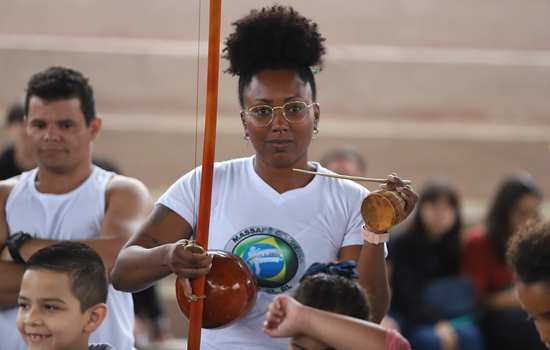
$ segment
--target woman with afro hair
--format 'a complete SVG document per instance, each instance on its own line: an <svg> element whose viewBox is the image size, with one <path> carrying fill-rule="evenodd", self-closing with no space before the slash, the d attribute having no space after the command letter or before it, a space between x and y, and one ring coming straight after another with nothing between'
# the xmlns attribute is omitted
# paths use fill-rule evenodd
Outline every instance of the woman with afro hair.
<svg viewBox="0 0 550 350"><path fill-rule="evenodd" d="M258 280L259 290L255 306L246 316L224 328L202 331L202 349L286 349L287 340L270 338L262 332L262 324L269 305L276 295L294 290L306 267L312 263L351 259L358 261L359 279L371 302L371 319L379 322L387 310L389 301L389 290L385 266L385 244L364 244L360 209L362 201L368 193L365 188L348 180L339 180L293 172L293 168L329 172L318 163L308 160L308 150L313 137L319 133L320 110L313 71L321 67L325 46L317 25L291 8L277 5L252 12L234 23L235 30L226 40L225 57L230 63L228 72L238 77L238 93L244 135L256 152L250 157L215 163L208 249L220 249L234 253L245 261ZM181 177L159 200L150 218L121 252L112 274L113 284L119 289L127 291L139 290L172 273L184 278L193 278L208 273L211 260L207 254L192 254L183 250L177 242L190 237L195 229L201 170L197 168ZM409 188L398 187L411 209L417 197ZM391 181L400 184L399 178L392 176Z"/></svg>

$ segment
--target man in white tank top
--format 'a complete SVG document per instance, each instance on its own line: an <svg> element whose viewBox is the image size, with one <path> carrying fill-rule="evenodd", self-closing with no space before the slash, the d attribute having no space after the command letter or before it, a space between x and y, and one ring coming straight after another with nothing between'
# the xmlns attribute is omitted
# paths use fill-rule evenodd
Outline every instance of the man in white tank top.
<svg viewBox="0 0 550 350"><path fill-rule="evenodd" d="M80 72L61 67L52 67L34 75L28 83L25 104L27 132L30 137L38 167L17 177L0 182L0 249L3 249L0 270L2 277L0 291L0 350L14 350L25 349L24 343L16 329L15 320L17 313L16 302L23 270L23 262L38 250L60 240L78 240L96 250L103 260L108 271L112 269L118 253L149 208L149 194L144 185L138 180L109 172L92 165L91 157L93 141L101 129L101 119L96 116L92 88ZM108 315L106 320L89 340L94 343L108 343L118 350L133 350L133 308L131 294L116 291L110 285L108 299ZM44 338L44 342L56 343L51 335Z"/></svg>

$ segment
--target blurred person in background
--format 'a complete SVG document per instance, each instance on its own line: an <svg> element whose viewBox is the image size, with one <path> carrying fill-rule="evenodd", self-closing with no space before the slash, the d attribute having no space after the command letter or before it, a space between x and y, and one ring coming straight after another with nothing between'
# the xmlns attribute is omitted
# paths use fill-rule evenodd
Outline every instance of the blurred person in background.
<svg viewBox="0 0 550 350"><path fill-rule="evenodd" d="M474 307L475 297L471 283L466 279L460 277L460 254L462 221L459 197L455 189L447 184L431 182L421 191L416 213L412 219L390 243L389 258L391 269L392 300L390 313L398 321L404 334L409 340L413 349L432 350L475 350L483 348L481 335L472 318Z"/></svg>
<svg viewBox="0 0 550 350"><path fill-rule="evenodd" d="M170 333L167 320L158 293L157 284L136 293L132 293L134 304L134 311L136 318L135 333L136 345L138 348L142 346L147 346L152 343L161 342L173 336Z"/></svg>
<svg viewBox="0 0 550 350"><path fill-rule="evenodd" d="M520 174L506 179L500 186L490 208L485 225L471 228L466 234L466 239L462 254L462 270L465 276L469 277L474 285L476 293L482 308L481 329L484 335L488 349L536 349L542 345L538 339L535 328L532 323L527 321L527 314L522 310L515 295L513 273L506 260L506 249L511 238L523 227L529 222L538 220L542 196L541 191L532 178L526 174Z"/></svg>
<svg viewBox="0 0 550 350"><path fill-rule="evenodd" d="M320 159L320 164L326 168L333 171L338 174L354 176L365 176L367 172L367 162L363 156L356 149L349 147L343 147L330 150Z"/></svg>
<svg viewBox="0 0 550 350"><path fill-rule="evenodd" d="M20 174L22 172L34 168L36 164L32 153L30 140L26 133L26 129L24 119L24 106L22 100L13 104L7 111L5 119L5 124L10 142L0 154L0 180L4 180Z"/></svg>
<svg viewBox="0 0 550 350"><path fill-rule="evenodd" d="M533 320L538 331L541 340L550 350L550 222L546 222L529 228L520 234L516 235L509 246L507 256L510 264L514 271L517 282L517 297L522 307L529 315Z"/></svg>

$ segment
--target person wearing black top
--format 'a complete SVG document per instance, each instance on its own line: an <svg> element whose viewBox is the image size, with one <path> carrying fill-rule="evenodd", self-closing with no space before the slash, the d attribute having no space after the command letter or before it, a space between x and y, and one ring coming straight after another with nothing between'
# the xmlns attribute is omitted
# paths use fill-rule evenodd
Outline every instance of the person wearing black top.
<svg viewBox="0 0 550 350"><path fill-rule="evenodd" d="M478 329L470 317L473 310L473 288L469 282L459 277L460 265L460 246L461 218L458 194L448 185L440 183L432 183L427 186L421 194L415 215L407 227L390 242L389 256L392 272L391 280L393 294L391 308L391 313L401 326L403 334L410 340L413 349L472 350L482 349L482 340Z"/></svg>
<svg viewBox="0 0 550 350"><path fill-rule="evenodd" d="M24 122L24 108L22 102L17 102L8 109L5 120L5 124L10 138L13 141L5 147L0 153L0 180L8 179L34 167L35 163L29 148L29 143L27 139Z"/></svg>

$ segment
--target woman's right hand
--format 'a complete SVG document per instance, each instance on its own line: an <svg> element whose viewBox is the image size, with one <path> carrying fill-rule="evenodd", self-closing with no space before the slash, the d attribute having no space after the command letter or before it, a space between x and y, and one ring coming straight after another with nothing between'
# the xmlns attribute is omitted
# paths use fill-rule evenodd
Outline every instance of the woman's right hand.
<svg viewBox="0 0 550 350"><path fill-rule="evenodd" d="M212 257L205 252L201 253L195 253L185 249L188 240L181 240L174 243L169 244L168 254L166 256L166 263L174 274L183 279L191 279L200 277L206 275L210 270L212 263Z"/></svg>

